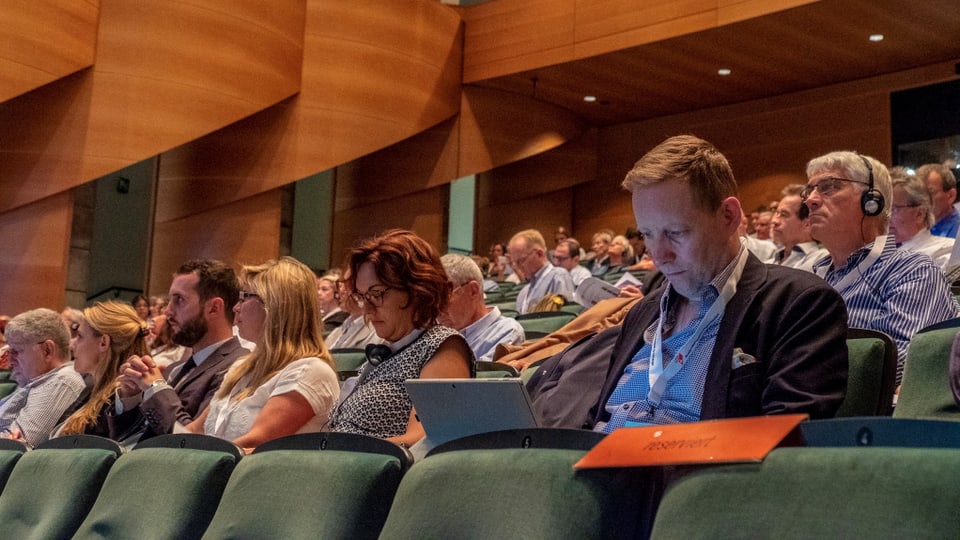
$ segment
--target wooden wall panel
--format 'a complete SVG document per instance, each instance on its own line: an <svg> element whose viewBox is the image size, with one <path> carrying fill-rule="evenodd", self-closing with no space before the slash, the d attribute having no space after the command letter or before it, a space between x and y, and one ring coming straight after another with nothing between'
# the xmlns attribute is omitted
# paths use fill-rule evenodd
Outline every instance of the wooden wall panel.
<svg viewBox="0 0 960 540"><path fill-rule="evenodd" d="M810 3L816 0L661 0L642 2L631 0L541 0L526 2L512 2L508 0L494 0L480 5L459 8L466 24L465 45L464 82L469 83L601 54L688 34Z"/></svg>
<svg viewBox="0 0 960 540"><path fill-rule="evenodd" d="M541 153L556 147L581 135L587 127L579 118L565 109L538 101L532 97L483 88L466 86L463 91L460 120L460 176L479 173Z"/></svg>
<svg viewBox="0 0 960 540"><path fill-rule="evenodd" d="M446 223L446 216L449 198L449 189L446 185L416 192L385 201L335 212L334 223L335 234L331 254L331 266L340 267L350 248L360 240L393 228L402 228L414 231L441 252L445 253Z"/></svg>
<svg viewBox="0 0 960 540"><path fill-rule="evenodd" d="M52 0L5 0L0 18L0 103L92 65L96 43L99 0L65 2Z"/></svg>
<svg viewBox="0 0 960 540"><path fill-rule="evenodd" d="M460 107L459 81L462 37L457 12L430 0L344 2L337 0L308 0L302 86L298 96L163 155L160 174L164 186L158 197L158 218L163 219L182 217L286 184L364 156L415 135L454 116Z"/></svg>
<svg viewBox="0 0 960 540"><path fill-rule="evenodd" d="M43 88L0 104L0 170L0 209L14 207L56 193L137 162L259 111L295 93L299 87L306 0L267 4L257 1L198 0L171 2L164 0L101 0L99 14L99 35L93 68ZM12 183L30 185L32 200L10 191ZM22 122L6 122L7 118L18 118Z"/></svg>
<svg viewBox="0 0 960 540"><path fill-rule="evenodd" d="M572 231L575 237L582 242L579 231L572 227L571 217L574 213L574 188L565 188L528 198L515 200L477 209L477 231L475 241L475 251L482 256L487 256L490 245L496 242L507 243L515 233L528 228L537 229L543 234L548 246L552 247L554 233L557 227L563 226Z"/></svg>
<svg viewBox="0 0 960 540"><path fill-rule="evenodd" d="M480 207L497 205L517 199L524 199L571 187L577 184L592 181L597 177L597 130L589 130L581 137L548 151L517 162L506 165L478 175L477 192L477 205Z"/></svg>
<svg viewBox="0 0 960 540"><path fill-rule="evenodd" d="M231 264L237 269L244 264L258 264L279 256L281 213L281 190L277 189L185 218L156 224L154 230L152 261L148 290L150 295L167 293L171 280L171 276L182 263L194 258L208 258L219 259Z"/></svg>
<svg viewBox="0 0 960 540"><path fill-rule="evenodd" d="M3 256L0 260L0 313L12 316L29 309L45 307L59 311L64 308L65 284L67 277L73 202L72 193L66 192L0 214L0 236L6 239Z"/></svg>

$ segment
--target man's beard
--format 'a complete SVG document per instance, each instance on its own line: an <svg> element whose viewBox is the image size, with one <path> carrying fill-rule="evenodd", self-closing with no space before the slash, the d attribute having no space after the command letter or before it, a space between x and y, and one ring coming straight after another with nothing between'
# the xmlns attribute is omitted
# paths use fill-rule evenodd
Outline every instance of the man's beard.
<svg viewBox="0 0 960 540"><path fill-rule="evenodd" d="M202 314L201 314L181 324L179 330L175 332L172 338L176 344L188 347L192 347L208 332L208 326Z"/></svg>

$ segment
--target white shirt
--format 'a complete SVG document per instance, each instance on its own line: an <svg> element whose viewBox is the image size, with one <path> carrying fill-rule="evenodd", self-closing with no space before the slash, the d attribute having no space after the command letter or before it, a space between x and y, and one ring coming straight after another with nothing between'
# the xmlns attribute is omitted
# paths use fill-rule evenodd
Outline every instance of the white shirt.
<svg viewBox="0 0 960 540"><path fill-rule="evenodd" d="M794 245L790 253L786 254L783 249L778 250L774 258L774 263L783 266L813 272L813 264L829 254L826 249L821 247L817 242L812 241Z"/></svg>
<svg viewBox="0 0 960 540"><path fill-rule="evenodd" d="M210 402L208 415L204 425L204 433L226 439L233 440L249 432L260 412L271 397L289 392L295 391L307 400L315 415L297 431L297 433L316 432L324 428L333 405L339 397L339 383L335 370L318 357L307 357L295 361L289 364L254 391L252 395L238 401L231 399L246 387L247 380L241 380L232 390L228 398L214 397ZM237 369L247 358L234 362L231 370Z"/></svg>
<svg viewBox="0 0 960 540"><path fill-rule="evenodd" d="M900 244L899 249L914 252L926 254L942 269L946 267L951 255L955 241L953 238L949 238L932 235L929 229L923 229L917 233L914 237Z"/></svg>

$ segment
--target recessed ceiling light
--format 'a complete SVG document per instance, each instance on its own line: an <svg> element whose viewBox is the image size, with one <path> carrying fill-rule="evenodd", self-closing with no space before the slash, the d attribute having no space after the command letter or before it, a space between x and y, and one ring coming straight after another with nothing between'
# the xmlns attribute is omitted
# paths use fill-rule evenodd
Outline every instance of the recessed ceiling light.
<svg viewBox="0 0 960 540"><path fill-rule="evenodd" d="M879 42L883 40L885 35L881 34L871 34L868 39L872 42Z"/></svg>
<svg viewBox="0 0 960 540"><path fill-rule="evenodd" d="M583 100L588 103L593 103L597 101L597 96L588 95L584 96Z"/></svg>
<svg viewBox="0 0 960 540"><path fill-rule="evenodd" d="M731 69L727 68L722 68L717 71L718 75L723 76L728 76L732 73Z"/></svg>

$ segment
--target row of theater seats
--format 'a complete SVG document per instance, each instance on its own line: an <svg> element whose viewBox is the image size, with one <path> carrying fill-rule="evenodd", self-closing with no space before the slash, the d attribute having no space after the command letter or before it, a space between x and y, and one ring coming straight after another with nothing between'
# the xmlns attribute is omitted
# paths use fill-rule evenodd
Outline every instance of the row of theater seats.
<svg viewBox="0 0 960 540"><path fill-rule="evenodd" d="M412 466L405 451L385 441L341 434L305 434L279 440L243 457L232 448L203 436L169 436L149 447L140 447L124 454L91 437L64 438L59 448L45 447L29 451L0 450L0 533L5 538L191 539L262 538L506 539L553 538L599 539L620 538L957 538L960 534L960 422L869 418L807 422L800 425L805 446L774 449L762 462L708 466L575 470L573 465L603 436L592 432L548 429L495 432L449 442Z"/></svg>

